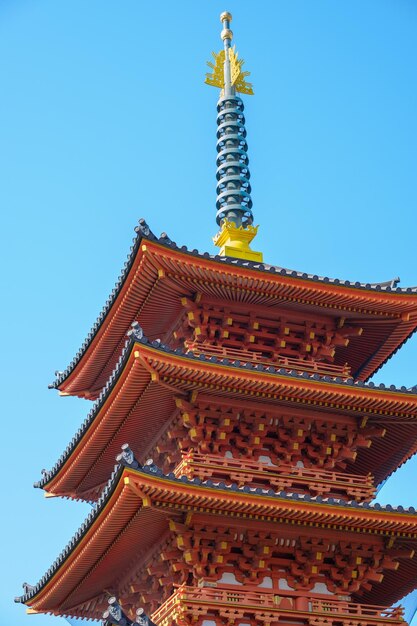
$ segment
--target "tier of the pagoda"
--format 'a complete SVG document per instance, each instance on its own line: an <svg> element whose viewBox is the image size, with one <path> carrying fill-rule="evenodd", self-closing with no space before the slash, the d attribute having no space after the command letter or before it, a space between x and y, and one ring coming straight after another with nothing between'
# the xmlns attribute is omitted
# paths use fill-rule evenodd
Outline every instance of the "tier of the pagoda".
<svg viewBox="0 0 417 626"><path fill-rule="evenodd" d="M258 230L254 227L244 106L238 93L253 93L241 60L232 44L231 16L227 11L221 15L223 50L214 55L206 82L221 89L217 110L217 223L221 230L213 240L221 249L217 256L180 248L165 235L155 237L143 219L138 225L137 236L121 277L78 355L52 386L63 395L75 395L96 401L80 429L52 470L37 483L48 495L80 499L96 503L85 522L42 579L15 601L27 604L30 612L88 619L104 619L103 626L266 626L281 623L287 626L402 626L403 610L389 606L414 589L417 572L417 511L371 503L378 485L417 451L417 390L365 383L417 329L417 288L400 289L396 280L372 285L322 278L263 264L262 255L248 246Z"/></svg>
<svg viewBox="0 0 417 626"><path fill-rule="evenodd" d="M417 288L398 288L395 281L372 285L319 277L271 266L190 251L178 247L166 235L156 238L142 219L135 240L121 277L77 356L52 386L64 394L96 399L113 371L122 353L127 332L134 321L139 321L148 338L161 340L171 346L181 345L193 352L205 351L216 355L222 347L236 359L251 359L258 362L271 361L297 369L311 369L364 381L386 362L417 328ZM206 326L202 322L214 311ZM248 319L240 319L244 311Z"/></svg>
<svg viewBox="0 0 417 626"><path fill-rule="evenodd" d="M214 588L270 594L295 600L342 602L340 609L348 602L387 604L395 602L413 588L417 570L417 559L413 558L417 542L417 517L414 509L355 503L259 488L228 486L224 483L164 475L153 463L141 467L129 453L106 487L100 500L82 527L38 584L19 599L36 612L97 618L105 608L108 594L117 596L124 609L131 617L140 602L147 612L158 609L162 601L167 600L176 585L210 586Z"/></svg>
<svg viewBox="0 0 417 626"><path fill-rule="evenodd" d="M385 479L416 451L417 419L417 391L380 387L312 373L303 373L211 356L196 356L172 349L158 341L150 341L138 330L132 332L120 362L99 399L93 407L83 425L53 469L37 484L52 494L92 500L97 499L113 467L115 455L126 440L142 463L150 455L167 471L174 471L176 466L183 462L182 453L192 450L204 454L231 455L238 459L260 463L268 462L282 475L302 464L306 481L308 469L340 473L357 484L373 475L367 498L373 494L372 487ZM311 482L318 494L330 477L317 475ZM334 487L340 496L345 489L345 497L353 498L355 493L340 486Z"/></svg>

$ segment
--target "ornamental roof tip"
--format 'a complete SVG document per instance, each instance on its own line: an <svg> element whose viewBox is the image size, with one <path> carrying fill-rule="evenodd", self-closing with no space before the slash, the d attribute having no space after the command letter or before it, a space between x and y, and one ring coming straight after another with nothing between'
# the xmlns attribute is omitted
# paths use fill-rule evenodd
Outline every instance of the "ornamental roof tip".
<svg viewBox="0 0 417 626"><path fill-rule="evenodd" d="M34 483L34 488L44 488L58 473L94 420L97 414L113 388L130 355L134 343L150 346L158 351L183 357L190 360L216 364L243 370L250 370L282 376L289 378L317 381L349 387L354 387L370 389L376 389L389 392L393 391L413 395L417 395L417 385L411 387L379 384L335 376L321 375L316 373L302 372L284 368L278 368L250 362L243 364L237 359L235 360L202 354L196 355L178 348L173 349L163 343L160 339L150 340L145 336L142 328L138 322L133 322L128 332L124 348L113 371L87 416L53 467L48 471L42 470L43 477Z"/></svg>
<svg viewBox="0 0 417 626"><path fill-rule="evenodd" d="M121 446L121 452L116 457L116 461L118 465L128 468L133 469L144 469L149 472L163 477L163 472L154 462L151 458L147 459L143 465L138 462L129 444L126 443Z"/></svg>
<svg viewBox="0 0 417 626"><path fill-rule="evenodd" d="M90 512L75 534L57 558L48 569L44 575L37 584L33 586L21 596L14 599L15 603L25 603L37 594L43 586L52 576L65 560L69 554L73 551L88 529L101 511L117 484L123 472L123 467L116 465L110 477L99 498L92 508Z"/></svg>
<svg viewBox="0 0 417 626"><path fill-rule="evenodd" d="M156 626L146 614L143 608L137 608L135 615L135 621L130 620L125 613L115 597L110 597L108 600L108 607L102 616L103 619L102 626L110 626L114 625L125 626Z"/></svg>
<svg viewBox="0 0 417 626"><path fill-rule="evenodd" d="M99 396L88 413L85 419L53 467L48 471L42 470L43 477L34 483L34 488L44 488L59 471L71 454L82 437L88 429L105 400L111 391L118 378L120 372L126 363L129 357L133 343L132 339L129 338L126 342L121 355L118 360L116 366L102 390Z"/></svg>
<svg viewBox="0 0 417 626"><path fill-rule="evenodd" d="M234 483L227 485L222 481L217 482L210 479L203 481L197 478L191 479L185 476L177 477L172 472L167 475L157 466L152 462L134 470L136 474L153 475L175 484L188 485L196 485L207 490L230 491L266 497L272 500L284 500L314 503L326 506L336 506L354 509L363 509L417 515L417 510L413 507L405 508L401 506L383 505L378 503L372 504L364 502L347 501L336 498L310 495L284 491L275 492L274 490L247 486L239 487ZM104 488L98 500L87 517L73 537L37 584L24 586L25 593L21 596L14 599L16 603L26 603L32 599L52 577L76 547L83 537L105 507L123 474L125 467L119 464L115 468L107 484Z"/></svg>
<svg viewBox="0 0 417 626"><path fill-rule="evenodd" d="M237 266L255 270L261 272L275 274L292 277L319 283L339 285L364 290L391 292L406 294L417 294L417 286L404 288L398 287L399 278L397 277L391 280L377 283L368 283L356 282L301 272L278 266L238 259L232 257L213 255L207 252L200 252L196 249L190 250L185 246L179 247L164 231L159 238L152 232L145 219L141 218L135 228L136 236L133 241L130 251L121 273L111 293L80 348L68 366L65 370L56 372L56 380L47 386L55 390L68 377L83 356L114 303L130 270L141 243L145 239L185 253L191 256L214 261L233 266Z"/></svg>

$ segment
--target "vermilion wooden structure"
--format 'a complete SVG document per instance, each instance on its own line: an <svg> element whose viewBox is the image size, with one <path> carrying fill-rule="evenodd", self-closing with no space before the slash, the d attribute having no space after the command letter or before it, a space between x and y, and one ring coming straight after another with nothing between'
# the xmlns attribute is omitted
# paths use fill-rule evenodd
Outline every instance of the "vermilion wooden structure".
<svg viewBox="0 0 417 626"><path fill-rule="evenodd" d="M36 484L50 495L95 501L95 508L75 537L38 584L19 599L33 612L100 619L110 595L116 595L126 615L132 619L141 605L158 626L300 624L349 626L402 623L402 609L388 607L416 586L417 516L415 510L371 505L376 486L417 450L417 389L378 387L365 381L417 327L417 292L388 285L347 284L244 261L202 255L179 248L165 236L157 240L142 221L124 274L98 323L74 363L54 384L62 393L97 398L86 420L53 469ZM98 389L111 369L112 373L99 395ZM119 464L111 476L117 454Z"/></svg>
<svg viewBox="0 0 417 626"><path fill-rule="evenodd" d="M132 320L139 319L147 337L154 339L158 338L172 346L186 342L196 350L204 338L206 354L209 346L213 354L219 354L219 348L227 349L235 359L252 358L261 362L269 362L301 368L299 358L304 362L300 371L310 371L316 367L319 373L353 377L364 382L374 374L416 329L416 290L396 288L396 280L374 285L329 279L228 257L213 257L177 248L166 235L156 238L142 221L124 270L106 305L79 352L67 370L59 375L53 386L63 394L75 395L93 400L97 398L117 364Z"/></svg>
<svg viewBox="0 0 417 626"><path fill-rule="evenodd" d="M402 626L403 609L390 606L417 586L417 511L371 504L377 486L417 451L417 389L377 386L367 380L393 355L417 328L417 288L399 288L398 279L376 284L362 284L301 273L262 263L262 254L248 247L257 232L253 217L243 101L236 93L254 93L233 46L229 12L221 15L223 50L213 56L206 82L222 89L217 108L217 220L220 230L214 239L222 254L214 256L178 247L165 233L157 238L142 219L123 273L82 348L65 372L60 372L52 386L63 395L74 395L94 401L90 413L55 465L37 484L47 495L86 500L95 505L89 517L36 586L25 585L25 594L17 600L34 612L99 620L104 613L106 626L150 626L140 608L159 626Z"/></svg>

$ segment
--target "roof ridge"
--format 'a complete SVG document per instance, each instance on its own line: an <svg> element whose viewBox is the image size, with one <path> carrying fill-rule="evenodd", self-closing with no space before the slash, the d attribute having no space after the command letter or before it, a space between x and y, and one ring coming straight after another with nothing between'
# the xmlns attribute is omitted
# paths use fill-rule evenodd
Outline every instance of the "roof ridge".
<svg viewBox="0 0 417 626"><path fill-rule="evenodd" d="M392 292L404 294L417 294L417 287L400 288L396 286L399 281L398 277L391 280L377 283L366 283L356 282L312 274L272 265L211 254L207 252L200 252L196 249L191 250L186 246L178 246L164 231L158 239L151 230L144 218L141 218L135 230L136 234L121 273L97 318L79 349L65 370L56 372L56 380L50 384L48 388L57 388L66 379L76 366L89 346L99 328L109 312L129 272L142 239L146 239L185 253L191 256L209 259L230 265L244 267L263 272L288 276L321 283L339 285L368 291L387 292Z"/></svg>
<svg viewBox="0 0 417 626"><path fill-rule="evenodd" d="M215 489L252 494L276 499L307 502L319 504L325 506L340 506L350 508L392 512L396 513L417 515L417 510L413 507L398 506L364 503L358 503L354 501L346 501L331 497L313 496L284 491L275 492L274 490L247 486L239 487L235 482L227 486L223 481L203 480L196 478L190 479L185 476L176 477L172 472L166 475L154 463L137 468L128 470L147 475L155 475L171 482L198 486L209 489ZM26 603L35 596L50 579L74 549L106 505L123 474L126 466L122 463L115 467L100 497L87 517L75 534L35 586L26 586L28 591L21 596L15 598L15 602Z"/></svg>
<svg viewBox="0 0 417 626"><path fill-rule="evenodd" d="M384 392L396 392L411 395L417 395L417 385L410 388L403 386L399 388L394 385L376 384L372 382L366 383L352 378L344 379L338 376L321 375L316 373L302 372L281 367L277 368L272 365L268 366L249 362L242 365L239 359L230 359L226 357L218 357L202 353L197 356L178 348L174 349L164 343L160 339L150 340L145 336L142 328L137 322L133 322L121 355L113 371L87 416L55 464L49 471L45 471L42 478L34 483L34 488L44 488L62 467L89 428L98 412L110 393L128 359L134 344L139 343L153 348L159 351L183 357L191 360L227 366L277 375L284 376L289 379L301 379L313 381L319 381L332 384L369 389L377 389Z"/></svg>
<svg viewBox="0 0 417 626"><path fill-rule="evenodd" d="M292 368L276 367L273 365L264 365L260 363L245 362L245 366L241 364L241 360L234 358L222 357L211 355L206 355L202 352L198 356L188 351L178 348L174 349L164 343L159 339L153 340L149 340L144 334L142 329L138 323L134 322L132 330L128 331L128 336L133 337L135 341L144 345L149 345L154 348L161 351L185 357L194 360L224 365L282 375L291 378L299 378L338 384L363 388L378 389L385 391L392 391L414 395L417 395L417 385L409 388L405 386L397 387L393 384L389 385L382 383L376 384L372 382L365 382L351 377L345 378L338 376L333 376L307 372L301 372Z"/></svg>
<svg viewBox="0 0 417 626"><path fill-rule="evenodd" d="M66 447L64 451L50 470L43 472L43 476L40 480L35 482L33 486L36 488L43 488L59 471L71 454L89 427L93 422L96 415L107 398L118 379L118 375L123 369L129 357L134 342L128 338L121 354L114 369L102 390L98 398L94 402L86 417Z"/></svg>

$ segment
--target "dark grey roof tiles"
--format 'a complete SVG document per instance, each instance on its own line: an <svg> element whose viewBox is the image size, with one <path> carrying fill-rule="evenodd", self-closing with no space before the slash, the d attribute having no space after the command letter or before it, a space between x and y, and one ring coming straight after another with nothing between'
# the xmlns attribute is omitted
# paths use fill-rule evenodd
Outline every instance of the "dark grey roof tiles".
<svg viewBox="0 0 417 626"><path fill-rule="evenodd" d="M40 480L34 483L34 488L43 488L59 471L71 454L85 433L93 422L102 405L110 393L118 378L119 373L121 372L129 356L133 341L128 339L121 355L112 373L103 389L80 427L75 434L54 466L48 471L42 471L43 476Z"/></svg>
<svg viewBox="0 0 417 626"><path fill-rule="evenodd" d="M105 503L110 497L113 490L116 486L123 471L123 467L116 466L112 474L99 499L95 504L87 517L73 537L37 584L31 587L24 595L15 598L15 602L25 603L36 595L48 581L62 564L78 544L88 529L100 513Z"/></svg>
<svg viewBox="0 0 417 626"><path fill-rule="evenodd" d="M398 277L391 280L379 283L362 283L325 277L271 265L216 255L212 255L206 252L202 253L195 249L191 251L185 246L178 247L176 243L171 240L165 232L159 238L155 236L143 218L135 229L137 235L134 240L120 276L104 306L79 350L66 369L58 374L56 380L48 387L57 388L68 377L82 357L110 310L129 272L141 243L142 239L154 241L171 248L179 250L195 257L209 258L215 261L248 268L261 272L277 273L281 275L294 277L312 281L346 286L357 289L402 293L417 293L417 287L400 288L396 286L399 281Z"/></svg>
<svg viewBox="0 0 417 626"><path fill-rule="evenodd" d="M377 385L372 382L368 383L350 378L345 379L338 376L323 375L281 367L275 367L271 365L265 365L258 363L247 363L243 366L239 359L232 359L225 357L221 357L200 353L196 356L191 352L186 352L180 349L173 349L159 340L150 341L143 334L134 341L139 343L151 345L155 349L168 353L181 355L193 360L215 363L235 367L241 369L252 369L258 371L276 374L283 376L294 378L300 378L312 380L318 380L330 383L347 386L354 386L362 388L377 388L381 390L394 391L413 395L417 393L417 385L408 389L404 386L398 387L392 384L388 386L383 383Z"/></svg>
<svg viewBox="0 0 417 626"><path fill-rule="evenodd" d="M238 487L234 484L228 486L221 482L217 483L212 480L200 481L196 483L196 479L189 479L182 475L179 479L172 473L164 475L162 471L154 465L150 466L145 465L139 469L133 470L138 473L157 475L171 482L191 485L196 484L208 489L249 493L275 499L318 503L324 506L340 506L348 508L362 508L373 510L405 513L416 515L414 507L405 508L401 506L395 507L388 505L361 503L353 501L346 501L335 498L327 498L283 491L275 492L270 489L265 489L246 486ZM27 587L27 593L15 598L15 602L26 603L37 594L50 579L78 544L105 506L122 475L124 468L120 466L116 466L113 473L96 504L79 529L61 553L36 585Z"/></svg>
<svg viewBox="0 0 417 626"><path fill-rule="evenodd" d="M383 391L394 391L410 395L417 395L417 385L410 388L403 386L399 388L394 385L387 386L382 383L378 385L372 382L367 383L350 378L346 379L313 373L302 372L283 368L277 368L260 364L248 363L242 366L241 361L201 354L197 356L179 349L174 350L159 340L150 341L145 337L139 324L135 322L128 333L128 337L123 351L114 370L102 391L83 423L51 470L43 473L42 478L33 485L38 488L42 488L58 473L94 420L102 405L110 393L129 356L131 350L134 343L140 343L144 345L150 345L155 349L160 351L184 356L190 359L234 367L238 369L250 369L261 372L266 372L290 378L306 379L351 387L356 387L373 389L377 388Z"/></svg>

